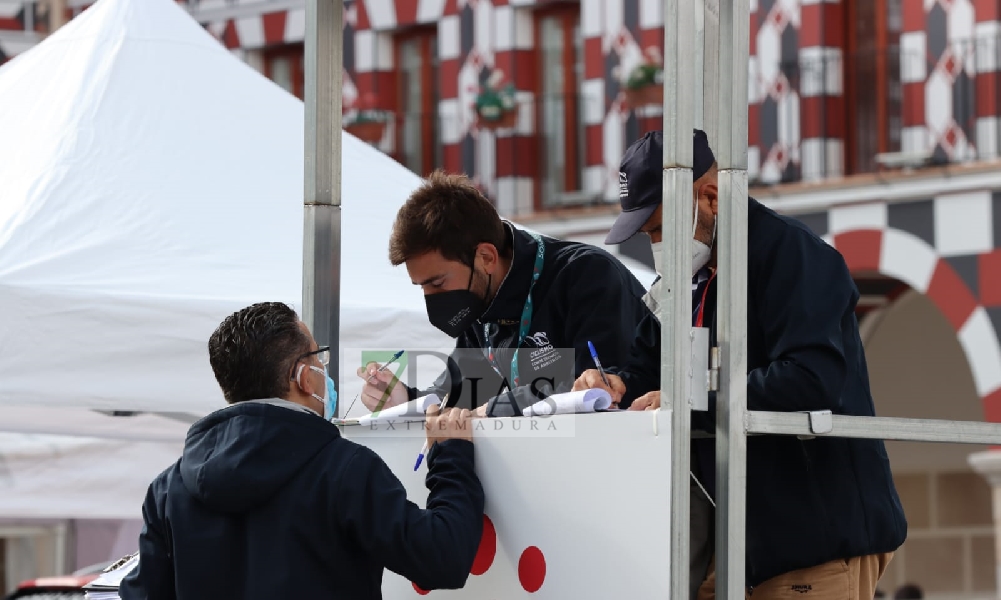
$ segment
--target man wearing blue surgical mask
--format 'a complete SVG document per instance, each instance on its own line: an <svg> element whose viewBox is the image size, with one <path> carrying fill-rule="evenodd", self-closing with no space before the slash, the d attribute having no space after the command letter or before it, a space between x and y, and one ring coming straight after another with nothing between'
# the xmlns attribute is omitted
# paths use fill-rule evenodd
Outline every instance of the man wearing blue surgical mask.
<svg viewBox="0 0 1001 600"><path fill-rule="evenodd" d="M423 510L408 500L406 490L376 453L341 436L339 428L330 422L336 396L326 370L329 351L317 343L291 307L273 301L246 307L225 319L208 340L209 363L229 406L211 413L190 427L181 458L152 481L142 508L144 526L139 538L139 564L125 579L119 592L123 600L151 600L183 598L335 598L380 599L384 569L395 571L424 590L462 588L467 579L479 545L483 523L484 493L475 472L469 411L428 409L428 509Z"/></svg>
<svg viewBox="0 0 1001 600"><path fill-rule="evenodd" d="M797 598L873 598L878 580L906 536L906 521L893 482L883 441L825 437L805 441L792 436L753 436L746 441L746 587L749 595L778 600ZM841 254L802 224L747 198L747 403L750 410L796 412L828 409L837 414L873 416L875 412L855 310L859 294ZM709 328L711 343L716 339L715 223L719 208L715 161L704 132L693 133L693 199L697 208L692 237L693 326ZM631 146L622 160L623 212L613 227L609 241L623 240L640 231L649 234L653 243L661 240L663 149L661 132L652 132ZM636 330L634 347L627 362L610 367L607 377L612 394L622 396L621 405L637 411L660 407L660 322L652 316ZM692 470L713 496L714 444L693 444ZM695 520L700 495L692 494L692 558L703 557L713 540ZM709 412L692 412L692 427L715 433L716 392L710 392ZM713 566L700 586L694 562L690 592L700 600L715 598ZM576 389L605 387L598 372L588 370L575 384Z"/></svg>

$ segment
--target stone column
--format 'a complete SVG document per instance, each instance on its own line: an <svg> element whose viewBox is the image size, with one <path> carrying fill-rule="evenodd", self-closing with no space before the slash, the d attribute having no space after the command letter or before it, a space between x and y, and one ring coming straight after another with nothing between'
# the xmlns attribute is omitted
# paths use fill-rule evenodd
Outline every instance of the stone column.
<svg viewBox="0 0 1001 600"><path fill-rule="evenodd" d="M43 3L47 5L48 15L48 34L52 34L66 23L67 0L43 0Z"/></svg>
<svg viewBox="0 0 1001 600"><path fill-rule="evenodd" d="M969 454L968 461L973 470L985 478L991 487L995 538L997 597L1001 599L1001 450L988 450Z"/></svg>

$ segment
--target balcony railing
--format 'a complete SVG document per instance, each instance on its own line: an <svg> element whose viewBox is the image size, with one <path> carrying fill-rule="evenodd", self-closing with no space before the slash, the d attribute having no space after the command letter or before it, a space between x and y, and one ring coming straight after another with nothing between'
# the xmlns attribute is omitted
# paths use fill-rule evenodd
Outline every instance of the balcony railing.
<svg viewBox="0 0 1001 600"><path fill-rule="evenodd" d="M756 173L759 183L785 183L801 180L814 181L899 167L910 168L991 159L999 156L1001 83L997 70L1001 62L1001 40L994 36L946 44L943 48L916 48L905 35L901 44L881 51L860 51L843 58L835 53L817 58L800 56L796 61L784 61L775 67L798 97L794 101L771 90L758 89L760 118L751 127L756 127L762 167ZM774 146L799 157L799 168L766 171L763 164ZM771 112L763 115L766 105Z"/></svg>
<svg viewBox="0 0 1001 600"><path fill-rule="evenodd" d="M880 51L859 51L845 57L836 51L820 55L803 53L793 60L769 66L756 61L754 81L770 80L769 89L751 89L757 117L750 122L752 158L748 173L756 184L772 184L822 180L895 168L911 168L996 158L1001 152L1001 39L995 36L947 44L943 48L918 46L905 34L899 44ZM587 204L617 200L613 182L608 182L610 160L604 126L610 105L606 98L582 94L539 96L522 94L516 130L533 135L513 141L500 134L489 149L482 142L460 143L459 151L442 152L442 141L462 142L473 127L474 111L445 101L441 111L430 113L395 113L388 128L391 152L412 168L426 172L449 159L451 167L478 175L491 188L496 176L517 178L513 210L532 210L517 204L522 196L536 197L535 208ZM661 125L661 113L654 106L633 111L623 125L622 146ZM394 123L407 123L400 133ZM421 140L434 137L430 145Z"/></svg>

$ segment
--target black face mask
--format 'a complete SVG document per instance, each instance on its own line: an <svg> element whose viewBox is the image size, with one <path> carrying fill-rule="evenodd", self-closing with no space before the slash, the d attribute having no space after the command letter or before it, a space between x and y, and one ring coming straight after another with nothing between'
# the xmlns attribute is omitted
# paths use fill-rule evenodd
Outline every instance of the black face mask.
<svg viewBox="0 0 1001 600"><path fill-rule="evenodd" d="M454 290L425 295L426 307L430 323L450 337L456 338L472 325L486 310L485 301L470 290L474 271L471 271L470 280L466 290ZM490 280L488 275L488 291Z"/></svg>

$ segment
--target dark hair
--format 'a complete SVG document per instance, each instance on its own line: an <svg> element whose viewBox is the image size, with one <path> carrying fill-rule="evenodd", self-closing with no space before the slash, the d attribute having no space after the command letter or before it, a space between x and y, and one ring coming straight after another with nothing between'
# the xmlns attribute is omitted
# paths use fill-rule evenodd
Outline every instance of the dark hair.
<svg viewBox="0 0 1001 600"><path fill-rule="evenodd" d="M905 584L896 590L894 597L895 600L922 600L924 597L922 589L917 584Z"/></svg>
<svg viewBox="0 0 1001 600"><path fill-rule="evenodd" d="M299 319L295 311L284 303L268 302L251 305L227 317L212 334L208 343L210 364L227 402L232 403L255 399L272 398L284 398L289 392L290 374L297 358L310 350L309 338L299 327Z"/></svg>
<svg viewBox="0 0 1001 600"><path fill-rule="evenodd" d="M428 252L438 251L446 259L472 265L476 246L481 243L492 243L502 255L508 255L506 230L495 208L465 175L448 174L436 169L411 195L397 213L389 243L389 257L392 264L397 266L412 258Z"/></svg>

